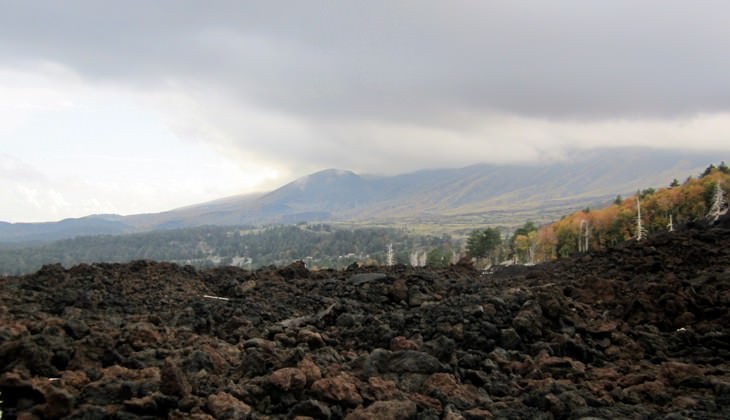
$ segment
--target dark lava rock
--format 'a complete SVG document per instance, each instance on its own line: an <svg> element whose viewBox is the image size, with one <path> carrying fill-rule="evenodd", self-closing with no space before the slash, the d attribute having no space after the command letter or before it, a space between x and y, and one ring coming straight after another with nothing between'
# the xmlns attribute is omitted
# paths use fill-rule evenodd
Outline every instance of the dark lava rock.
<svg viewBox="0 0 730 420"><path fill-rule="evenodd" d="M252 272L230 267L201 271L168 263L141 261L125 264L83 264L69 269L49 264L33 275L0 278L0 396L3 418L161 418L378 419L382 418L461 419L730 418L730 217L709 228L699 225L599 252L530 267L505 267L486 275L463 264L441 269L349 266L346 271L309 271L301 261L280 269L271 266Z"/></svg>

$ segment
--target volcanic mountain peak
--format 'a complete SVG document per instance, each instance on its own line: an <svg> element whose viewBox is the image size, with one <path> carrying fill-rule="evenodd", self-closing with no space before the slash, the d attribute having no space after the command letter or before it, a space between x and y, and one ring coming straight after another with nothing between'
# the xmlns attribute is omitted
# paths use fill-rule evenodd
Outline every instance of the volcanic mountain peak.
<svg viewBox="0 0 730 420"><path fill-rule="evenodd" d="M518 225L528 219L549 221L580 208L593 207L610 201L618 194L625 195L633 193L636 189L665 185L674 178L682 178L697 174L710 163L721 160L717 153L666 151L637 148L617 148L575 152L570 159L548 164L478 164L461 168L424 170L393 176L360 175L348 170L327 169L302 177L268 193L233 197L155 214L132 215L121 218L100 218L108 223L115 222L117 226L99 226L100 220L82 220L90 227L79 226L62 230L63 237L72 237L80 234L111 233L109 229L123 231L143 231L207 225L255 225L309 221L342 221L359 223L397 223L478 224ZM43 232L51 232L51 224L15 224L10 226L0 225L0 243L43 238ZM59 239L56 228L53 238Z"/></svg>
<svg viewBox="0 0 730 420"><path fill-rule="evenodd" d="M323 182L330 182L347 181L345 180L360 178L357 174L349 170L330 168L313 173L302 177L294 181L293 184L304 186L310 183Z"/></svg>

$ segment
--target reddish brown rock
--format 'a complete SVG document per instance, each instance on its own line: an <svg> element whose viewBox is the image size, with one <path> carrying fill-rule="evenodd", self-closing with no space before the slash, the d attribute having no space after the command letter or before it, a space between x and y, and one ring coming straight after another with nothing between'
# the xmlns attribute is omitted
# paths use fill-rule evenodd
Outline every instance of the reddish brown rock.
<svg viewBox="0 0 730 420"><path fill-rule="evenodd" d="M354 406L362 403L363 399L359 393L353 377L346 373L341 373L334 377L320 379L312 385L311 390L322 399L343 403Z"/></svg>
<svg viewBox="0 0 730 420"><path fill-rule="evenodd" d="M324 340L321 334L317 332L312 331L308 329L300 329L297 335L297 341L308 345L312 348L318 348L324 346Z"/></svg>
<svg viewBox="0 0 730 420"><path fill-rule="evenodd" d="M62 383L77 390L81 390L84 386L91 382L85 372L81 371L72 371L68 370L63 372L61 379Z"/></svg>
<svg viewBox="0 0 730 420"><path fill-rule="evenodd" d="M490 403L489 397L472 384L460 384L452 374L444 373L437 373L430 376L423 385L424 393L438 399L443 403L449 402L462 409L467 409L472 408Z"/></svg>
<svg viewBox="0 0 730 420"><path fill-rule="evenodd" d="M373 377L368 378L368 386L369 394L368 396L375 400L392 400L397 399L403 394L398 388L396 382L392 380L387 380L380 377L373 376Z"/></svg>
<svg viewBox="0 0 730 420"><path fill-rule="evenodd" d="M411 401L395 401L388 400L384 401L377 401L366 408L358 408L345 417L346 420L372 420L401 419L406 420L411 419L415 419L417 412L417 407L415 403Z"/></svg>
<svg viewBox="0 0 730 420"><path fill-rule="evenodd" d="M269 378L269 383L275 387L284 391L301 390L307 385L307 376L300 369L294 368L283 368L273 372Z"/></svg>
<svg viewBox="0 0 730 420"><path fill-rule="evenodd" d="M321 369L308 357L306 357L297 364L298 369L302 371L305 375L307 384L310 385L316 381L322 378Z"/></svg>
<svg viewBox="0 0 730 420"><path fill-rule="evenodd" d="M390 351L410 350L418 350L418 345L414 342L402 336L398 336L391 339Z"/></svg>
<svg viewBox="0 0 730 420"><path fill-rule="evenodd" d="M161 371L160 391L166 394L180 397L184 397L190 394L192 389L191 385L182 371L178 366L171 358L166 358Z"/></svg>
<svg viewBox="0 0 730 420"><path fill-rule="evenodd" d="M486 420L493 419L494 415L488 410L480 408L475 408L473 409L467 410L462 413L466 420Z"/></svg>
<svg viewBox="0 0 730 420"><path fill-rule="evenodd" d="M441 415L443 412L443 406L439 400L419 393L413 393L407 396L411 401L415 402L418 406L427 409L432 409L437 415Z"/></svg>
<svg viewBox="0 0 730 420"><path fill-rule="evenodd" d="M224 373L231 367L222 355L215 349L209 344L203 344L200 348L200 350L207 354L212 362L213 368L213 372L219 374Z"/></svg>
<svg viewBox="0 0 730 420"><path fill-rule="evenodd" d="M702 369L695 365L673 361L662 363L660 372L663 378L671 385L678 385L683 380L695 376L703 376Z"/></svg>
<svg viewBox="0 0 730 420"><path fill-rule="evenodd" d="M162 338L155 325L147 322L138 322L127 326L124 330L124 334L126 339L132 347L134 349L139 351L148 348L154 348L161 342Z"/></svg>
<svg viewBox="0 0 730 420"><path fill-rule="evenodd" d="M207 400L207 407L216 419L246 419L251 412L251 407L226 392L220 392L216 394L210 395Z"/></svg>

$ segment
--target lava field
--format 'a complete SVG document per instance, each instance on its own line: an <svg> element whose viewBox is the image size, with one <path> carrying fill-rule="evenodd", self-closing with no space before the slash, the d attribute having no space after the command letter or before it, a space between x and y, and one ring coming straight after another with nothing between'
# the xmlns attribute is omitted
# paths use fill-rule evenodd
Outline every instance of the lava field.
<svg viewBox="0 0 730 420"><path fill-rule="evenodd" d="M711 228L694 226L602 251L530 267L508 267L486 274L461 264L444 269L396 267L355 267L341 271L310 271L301 263L250 271L230 267L201 271L168 263L141 261L124 264L79 265L69 269L50 264L31 276L0 278L0 396L3 419L69 418L76 419L190 418L197 419L581 419L730 419L730 222L726 220Z"/></svg>

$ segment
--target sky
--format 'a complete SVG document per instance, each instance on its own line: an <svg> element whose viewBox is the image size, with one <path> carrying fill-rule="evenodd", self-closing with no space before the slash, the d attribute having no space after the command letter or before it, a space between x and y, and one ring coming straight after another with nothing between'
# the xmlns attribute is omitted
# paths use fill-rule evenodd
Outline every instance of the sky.
<svg viewBox="0 0 730 420"><path fill-rule="evenodd" d="M276 1L72 1L2 0L0 19L0 222L37 222L102 213L129 214L160 211L228 196L272 189L308 173L327 168L341 168L369 174L397 174L425 168L459 167L482 162L499 163L558 161L572 150L619 146L644 146L668 149L730 150L730 24L730 2L657 0L483 1L460 0Z"/></svg>

